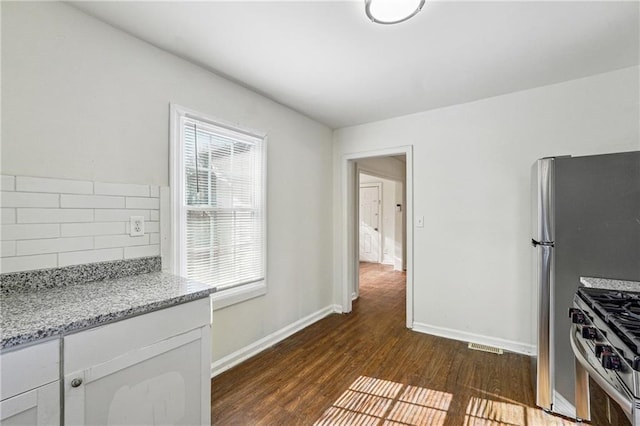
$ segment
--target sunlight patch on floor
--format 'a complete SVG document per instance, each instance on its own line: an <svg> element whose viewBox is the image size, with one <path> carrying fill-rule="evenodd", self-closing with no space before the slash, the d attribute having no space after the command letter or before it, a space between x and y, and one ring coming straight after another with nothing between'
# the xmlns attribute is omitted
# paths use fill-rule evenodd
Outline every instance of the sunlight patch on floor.
<svg viewBox="0 0 640 426"><path fill-rule="evenodd" d="M550 426L563 426L574 425L577 423L548 414L541 410L529 407L519 404L495 401L477 397L471 397L467 406L464 424L464 426L520 426L524 425L533 426L541 425Z"/></svg>
<svg viewBox="0 0 640 426"><path fill-rule="evenodd" d="M443 426L452 398L452 394L433 390L364 376L360 376L314 424L318 426L331 425L375 425L382 424L386 426L404 425L421 426Z"/></svg>
<svg viewBox="0 0 640 426"><path fill-rule="evenodd" d="M467 406L464 425L484 425L488 424L495 425L508 425L519 426L525 424L525 406L502 402L488 400L483 398L471 397Z"/></svg>
<svg viewBox="0 0 640 426"><path fill-rule="evenodd" d="M376 425L393 426L443 426L453 398L453 394L365 376L360 376L349 387L322 415L313 426L372 426ZM542 410L514 402L504 402L478 397L470 397L466 407L464 426L565 426L576 425L576 423L546 413Z"/></svg>

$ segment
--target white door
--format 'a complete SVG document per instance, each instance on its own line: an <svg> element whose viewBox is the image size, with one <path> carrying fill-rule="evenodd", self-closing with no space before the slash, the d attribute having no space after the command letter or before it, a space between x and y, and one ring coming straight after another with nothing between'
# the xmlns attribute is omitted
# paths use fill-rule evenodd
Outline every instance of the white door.
<svg viewBox="0 0 640 426"><path fill-rule="evenodd" d="M359 211L360 232L359 243L360 261L380 263L381 247L380 214L381 203L380 200L380 184L368 184L360 186Z"/></svg>

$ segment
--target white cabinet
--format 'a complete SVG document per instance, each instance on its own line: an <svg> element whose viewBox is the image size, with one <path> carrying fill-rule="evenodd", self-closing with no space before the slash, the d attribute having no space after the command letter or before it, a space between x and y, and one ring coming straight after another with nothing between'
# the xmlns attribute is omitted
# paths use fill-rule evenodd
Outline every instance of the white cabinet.
<svg viewBox="0 0 640 426"><path fill-rule="evenodd" d="M0 422L3 426L26 425L44 425L48 426L60 424L60 385L58 381L37 388L4 400L0 402Z"/></svg>
<svg viewBox="0 0 640 426"><path fill-rule="evenodd" d="M67 336L64 340L64 417L66 425L164 424L183 425L210 425L210 302L209 297Z"/></svg>
<svg viewBox="0 0 640 426"><path fill-rule="evenodd" d="M5 352L0 355L0 422L2 426L21 425L60 425L60 357L60 342L57 338L49 341L24 348Z"/></svg>

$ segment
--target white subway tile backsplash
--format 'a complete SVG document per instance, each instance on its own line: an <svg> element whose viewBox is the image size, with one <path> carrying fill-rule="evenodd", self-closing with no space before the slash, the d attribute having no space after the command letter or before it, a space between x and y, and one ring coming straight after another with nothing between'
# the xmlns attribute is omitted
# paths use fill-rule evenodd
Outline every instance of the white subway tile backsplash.
<svg viewBox="0 0 640 426"><path fill-rule="evenodd" d="M145 233L155 233L160 232L160 223L156 221L150 221L145 223Z"/></svg>
<svg viewBox="0 0 640 426"><path fill-rule="evenodd" d="M7 273L48 268L52 268L57 266L57 254L44 254L46 255L24 256L8 257L0 259L0 273Z"/></svg>
<svg viewBox="0 0 640 426"><path fill-rule="evenodd" d="M0 175L0 201L1 211L0 244L1 272L6 273L139 257L159 255L167 239L162 233L166 231L159 221L163 216L160 212L161 199L168 218L168 204L169 188L150 185L96 182L51 178ZM138 237L129 236L131 216L142 216L145 220L145 235Z"/></svg>
<svg viewBox="0 0 640 426"><path fill-rule="evenodd" d="M103 208L107 209L116 208L125 208L125 197L90 195L61 195L60 204L62 208Z"/></svg>
<svg viewBox="0 0 640 426"><path fill-rule="evenodd" d="M148 197L150 194L150 187L147 185L114 183L107 183L95 182L94 186L95 194L100 195L109 195L132 196Z"/></svg>
<svg viewBox="0 0 640 426"><path fill-rule="evenodd" d="M55 238L60 236L60 224L12 224L10 225L4 225L1 230L0 237L1 240L25 240L34 239Z"/></svg>
<svg viewBox="0 0 640 426"><path fill-rule="evenodd" d="M0 257L4 257L15 256L16 254L16 242L14 241L2 241L0 244Z"/></svg>
<svg viewBox="0 0 640 426"><path fill-rule="evenodd" d="M59 207L60 205L59 198L61 197L57 194L43 193L11 192L2 191L0 194L0 204L4 207Z"/></svg>
<svg viewBox="0 0 640 426"><path fill-rule="evenodd" d="M93 237L75 237L71 238L55 238L49 239L27 240L17 241L17 256L52 253L58 253L62 252L84 250L93 248Z"/></svg>
<svg viewBox="0 0 640 426"><path fill-rule="evenodd" d="M130 216L143 216L146 220L150 220L150 214L149 210L141 210L111 209L95 210L95 222L126 222L130 221Z"/></svg>
<svg viewBox="0 0 640 426"><path fill-rule="evenodd" d="M98 236L94 237L95 239L95 248L123 247L139 245L149 245L149 234L144 234L146 235L140 236L132 237L128 235L120 235Z"/></svg>
<svg viewBox="0 0 640 426"><path fill-rule="evenodd" d="M127 259L134 258L160 255L160 245L143 245L145 246L127 247L124 248L124 258Z"/></svg>
<svg viewBox="0 0 640 426"><path fill-rule="evenodd" d="M16 176L16 191L35 192L42 192L68 194L93 194L93 182L89 181L85 181L60 179L32 177Z"/></svg>
<svg viewBox="0 0 640 426"><path fill-rule="evenodd" d="M90 250L84 251L60 253L58 256L58 263L60 267L75 265L98 262L117 260L123 259L123 248L109 248L111 249Z"/></svg>
<svg viewBox="0 0 640 426"><path fill-rule="evenodd" d="M15 176L4 175L0 175L0 189L3 191L14 191L15 189Z"/></svg>
<svg viewBox="0 0 640 426"><path fill-rule="evenodd" d="M82 236L104 235L123 234L125 233L125 222L94 222L92 223L73 223L60 225L61 227L61 236L65 237Z"/></svg>
<svg viewBox="0 0 640 426"><path fill-rule="evenodd" d="M90 209L55 209L51 208L47 209L33 208L17 208L17 223L62 223L85 222L92 222L94 219L94 211Z"/></svg>
<svg viewBox="0 0 640 426"><path fill-rule="evenodd" d="M159 209L159 198L150 198L130 197L126 197L126 209Z"/></svg>
<svg viewBox="0 0 640 426"><path fill-rule="evenodd" d="M0 211L0 217L2 225L7 224L12 224L16 222L16 209L12 208L1 208Z"/></svg>

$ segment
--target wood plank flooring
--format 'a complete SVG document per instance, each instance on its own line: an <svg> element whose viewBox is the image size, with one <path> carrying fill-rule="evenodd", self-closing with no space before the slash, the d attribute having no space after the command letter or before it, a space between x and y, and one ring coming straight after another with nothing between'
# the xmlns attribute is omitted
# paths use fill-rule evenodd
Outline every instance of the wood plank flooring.
<svg viewBox="0 0 640 426"><path fill-rule="evenodd" d="M345 315L334 314L318 322L212 380L212 424L217 425L483 425L569 425L574 423L562 418L549 415L535 407L531 378L530 358L512 353L497 355L468 349L465 343L413 332L405 327L405 274L377 264L361 264L360 298L354 302L353 313ZM594 424L609 424L595 420Z"/></svg>

